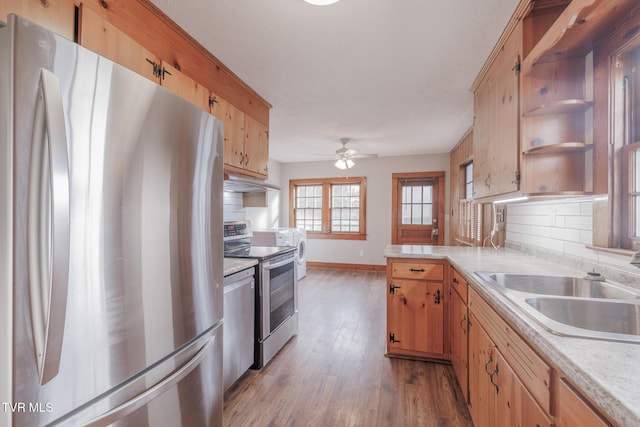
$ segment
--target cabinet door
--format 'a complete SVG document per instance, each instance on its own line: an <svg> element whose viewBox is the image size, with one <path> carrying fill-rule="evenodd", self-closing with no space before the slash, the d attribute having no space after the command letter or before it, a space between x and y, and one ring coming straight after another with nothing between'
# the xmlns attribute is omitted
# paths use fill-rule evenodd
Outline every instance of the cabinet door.
<svg viewBox="0 0 640 427"><path fill-rule="evenodd" d="M495 373L493 377L493 383L495 384L496 402L496 425L507 427L517 426L526 427L550 427L554 424L536 402L499 352L496 352L496 362Z"/></svg>
<svg viewBox="0 0 640 427"><path fill-rule="evenodd" d="M244 127L245 116L243 112L238 109L218 95L211 93L211 114L222 121L224 126L224 164L239 168L243 168L244 156L244 142L245 138Z"/></svg>
<svg viewBox="0 0 640 427"><path fill-rule="evenodd" d="M127 68L159 84L159 77L153 72L160 64L160 60L153 54L110 23L84 4L80 4L79 14L78 37L79 44Z"/></svg>
<svg viewBox="0 0 640 427"><path fill-rule="evenodd" d="M474 133L474 197L482 197L506 193L519 190L515 172L519 171L519 83L518 66L522 48L522 25L518 24L489 69L485 77L476 90L474 101L475 114Z"/></svg>
<svg viewBox="0 0 640 427"><path fill-rule="evenodd" d="M555 382L555 418L557 427L587 426L600 427L608 426L612 425L605 420L562 378L558 378Z"/></svg>
<svg viewBox="0 0 640 427"><path fill-rule="evenodd" d="M6 18L8 14L13 13L19 15L60 35L70 40L74 40L75 16L75 4L74 0L50 0L46 1L38 0L2 0L0 3L0 21L6 22Z"/></svg>
<svg viewBox="0 0 640 427"><path fill-rule="evenodd" d="M184 74L167 62L163 61L161 65L162 69L161 85L169 90L201 108L205 111L210 112L209 99L210 95L209 90Z"/></svg>
<svg viewBox="0 0 640 427"><path fill-rule="evenodd" d="M492 383L492 374L495 370L496 364L496 351L495 346L473 314L470 312L469 337L469 407L473 422L476 427L487 427L494 426L496 421L496 393L494 383Z"/></svg>
<svg viewBox="0 0 640 427"><path fill-rule="evenodd" d="M266 177L268 173L268 127L249 116L245 114L245 138L244 147L245 151L244 168L249 171L262 175Z"/></svg>
<svg viewBox="0 0 640 427"><path fill-rule="evenodd" d="M419 352L434 355L442 355L444 350L443 337L444 316L442 284L407 280L394 280L390 287L387 300L389 341L388 346L389 353L403 354L408 351L414 353Z"/></svg>
<svg viewBox="0 0 640 427"><path fill-rule="evenodd" d="M457 292L451 291L451 303L450 307L451 313L451 360L453 368L465 398L468 398L468 370L467 366L468 360L468 317L467 306Z"/></svg>

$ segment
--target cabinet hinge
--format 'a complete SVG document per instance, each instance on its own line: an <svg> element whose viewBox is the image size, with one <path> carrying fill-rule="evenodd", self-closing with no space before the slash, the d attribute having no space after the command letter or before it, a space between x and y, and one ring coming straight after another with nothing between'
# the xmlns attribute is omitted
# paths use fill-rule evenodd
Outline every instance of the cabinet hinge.
<svg viewBox="0 0 640 427"><path fill-rule="evenodd" d="M209 97L209 107L214 107L214 104L219 102L217 100L215 97Z"/></svg>
<svg viewBox="0 0 640 427"><path fill-rule="evenodd" d="M395 340L395 336L394 333L390 333L389 336L389 341L392 343L400 343L400 341L396 339Z"/></svg>
<svg viewBox="0 0 640 427"><path fill-rule="evenodd" d="M512 69L515 73L517 76L520 73L521 69L521 62L518 60L515 64L513 68Z"/></svg>
<svg viewBox="0 0 640 427"><path fill-rule="evenodd" d="M521 176L520 172L519 171L515 171L514 176L514 180L511 182L514 184L520 184Z"/></svg>
<svg viewBox="0 0 640 427"><path fill-rule="evenodd" d="M389 293L391 294L395 294L395 289L399 289L400 287L401 286L396 286L392 284L390 284L389 287Z"/></svg>

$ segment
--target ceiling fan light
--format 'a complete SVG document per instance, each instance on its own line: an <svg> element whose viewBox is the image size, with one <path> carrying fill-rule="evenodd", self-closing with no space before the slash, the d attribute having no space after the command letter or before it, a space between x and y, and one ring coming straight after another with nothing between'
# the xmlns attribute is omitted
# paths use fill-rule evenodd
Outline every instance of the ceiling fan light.
<svg viewBox="0 0 640 427"><path fill-rule="evenodd" d="M306 2L313 5L322 6L330 5L335 3L339 1L340 0L303 0Z"/></svg>
<svg viewBox="0 0 640 427"><path fill-rule="evenodd" d="M348 158L346 159L342 158L335 161L334 166L339 169L343 170L354 167L356 163L352 160Z"/></svg>

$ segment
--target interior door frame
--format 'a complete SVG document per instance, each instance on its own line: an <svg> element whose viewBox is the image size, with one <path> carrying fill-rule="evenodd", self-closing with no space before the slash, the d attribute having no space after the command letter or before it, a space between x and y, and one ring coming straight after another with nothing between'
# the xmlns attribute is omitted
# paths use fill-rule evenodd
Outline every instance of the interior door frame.
<svg viewBox="0 0 640 427"><path fill-rule="evenodd" d="M398 220L399 222L398 207L399 199L401 195L399 191L399 185L402 180L409 179L431 179L438 182L438 206L437 213L439 234L438 232L437 245L444 245L444 234L445 230L444 226L445 202L445 171L436 171L434 172L419 172L397 173L392 173L392 201L391 205L392 211L391 244L398 244Z"/></svg>

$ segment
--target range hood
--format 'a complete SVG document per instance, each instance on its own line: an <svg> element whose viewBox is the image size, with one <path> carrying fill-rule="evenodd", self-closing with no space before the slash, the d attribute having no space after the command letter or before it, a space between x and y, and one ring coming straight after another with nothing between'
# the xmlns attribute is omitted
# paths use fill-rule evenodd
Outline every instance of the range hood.
<svg viewBox="0 0 640 427"><path fill-rule="evenodd" d="M271 190L280 190L279 186L246 176L231 174L225 171L224 179L224 183L223 187L224 191L233 192L249 193L264 192Z"/></svg>

